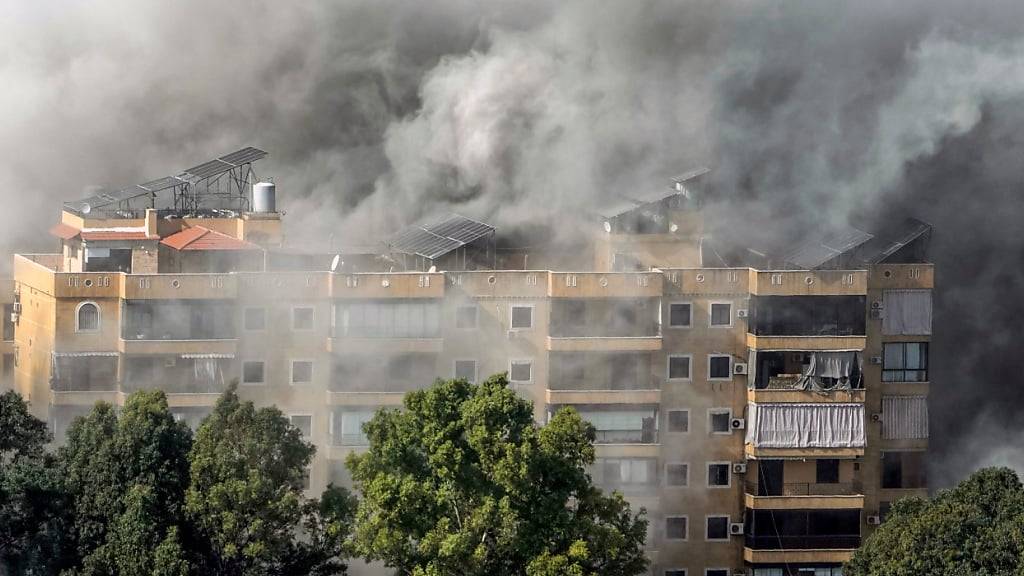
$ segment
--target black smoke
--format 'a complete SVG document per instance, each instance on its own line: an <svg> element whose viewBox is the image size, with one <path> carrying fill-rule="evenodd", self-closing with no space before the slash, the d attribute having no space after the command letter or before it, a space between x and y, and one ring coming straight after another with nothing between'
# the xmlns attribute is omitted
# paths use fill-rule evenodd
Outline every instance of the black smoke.
<svg viewBox="0 0 1024 576"><path fill-rule="evenodd" d="M159 177L244 145L259 145L273 154L256 168L277 181L292 241L363 241L425 215L454 209L508 227L558 222L560 230L575 230L615 194L662 187L671 175L706 163L714 168L713 232L756 243L794 239L814 227L846 223L868 228L899 215L914 215L935 225L933 255L938 268L933 375L933 450L946 456L933 472L938 483L950 483L986 461L1024 462L1018 451L1017 377L1024 367L1014 339L1021 317L1022 204L1020 196L1024 85L1024 3L1004 1L747 2L743 1L529 2L359 0L307 3L255 0L7 3L0 12L0 68L5 88L0 94L0 228L5 246L28 250L47 242L37 233L56 218L59 200Z"/></svg>

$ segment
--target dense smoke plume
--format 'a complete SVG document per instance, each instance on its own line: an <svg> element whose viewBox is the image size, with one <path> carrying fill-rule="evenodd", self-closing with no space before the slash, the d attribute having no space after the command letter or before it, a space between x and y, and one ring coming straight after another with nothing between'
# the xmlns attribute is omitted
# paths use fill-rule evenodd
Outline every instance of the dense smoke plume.
<svg viewBox="0 0 1024 576"><path fill-rule="evenodd" d="M508 227L540 221L578 223L616 193L660 187L675 173L706 163L715 167L715 232L780 243L822 224L852 223L867 228L897 215L915 215L936 225L932 254L939 268L933 367L933 449L951 456L933 470L933 480L947 484L997 456L952 454L964 446L992 446L1007 438L991 431L1019 428L1024 419L1011 409L1023 398L1013 379L1024 371L1013 337L1024 314L1020 193L1024 84L1024 5L1018 2L684 2L587 2L363 1L318 3L183 0L179 2L8 2L1 11L0 68L6 89L0 94L0 193L7 208L0 217L1 243L24 250L47 244L37 232L55 219L58 201L165 175L244 145L259 145L273 154L256 168L277 181L292 241L361 242L419 217L452 209Z"/></svg>

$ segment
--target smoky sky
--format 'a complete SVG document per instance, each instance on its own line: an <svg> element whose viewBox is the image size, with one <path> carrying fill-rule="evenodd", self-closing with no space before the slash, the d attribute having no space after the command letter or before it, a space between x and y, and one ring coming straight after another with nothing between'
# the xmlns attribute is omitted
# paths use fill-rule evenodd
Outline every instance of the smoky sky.
<svg viewBox="0 0 1024 576"><path fill-rule="evenodd" d="M410 221L453 210L509 228L541 222L576 235L615 195L659 189L673 175L704 164L713 167L710 233L751 242L782 243L823 225L850 224L869 228L901 215L913 215L935 224L932 256L938 267L932 374L932 449L943 457L932 471L933 484L947 484L988 463L1024 464L1016 430L1024 420L1016 410L1024 361L1014 342L1024 316L1020 195L1024 88L1024 4L1017 2L886 1L850 2L648 1L344 1L319 3L241 0L7 2L0 2L0 189L0 243L21 250L50 246L38 232L56 219L61 201L166 175L247 144L265 148L272 156L256 165L259 175L275 177L290 243L367 243Z"/></svg>

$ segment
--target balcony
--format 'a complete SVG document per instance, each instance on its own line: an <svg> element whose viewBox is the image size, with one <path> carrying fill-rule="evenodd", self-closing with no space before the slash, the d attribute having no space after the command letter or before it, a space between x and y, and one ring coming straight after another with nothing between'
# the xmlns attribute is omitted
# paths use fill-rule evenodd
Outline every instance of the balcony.
<svg viewBox="0 0 1024 576"><path fill-rule="evenodd" d="M848 458L863 455L866 441L864 416L865 404L832 402L826 403L749 403L747 409L747 437L745 450L748 457L759 459L812 458Z"/></svg>
<svg viewBox="0 0 1024 576"><path fill-rule="evenodd" d="M662 336L622 337L549 337L546 342L546 350L554 352L610 352L614 351L629 352L657 351L662 349Z"/></svg>
<svg viewBox="0 0 1024 576"><path fill-rule="evenodd" d="M756 294L764 296L776 295L781 296L803 295L808 296L841 295L865 295L867 291L867 272L863 270L791 270L787 271L760 271L756 273Z"/></svg>
<svg viewBox="0 0 1024 576"><path fill-rule="evenodd" d="M748 348L760 349L835 350L863 349L866 332L866 296L755 296L751 301L751 315L749 321Z"/></svg>
<svg viewBox="0 0 1024 576"><path fill-rule="evenodd" d="M774 535L752 536L748 534L745 538L745 548L755 550L854 550L860 546L861 538L859 534L814 536L809 535L799 536Z"/></svg>
<svg viewBox="0 0 1024 576"><path fill-rule="evenodd" d="M211 300L234 299L237 294L237 276L233 274L212 274L199 273L195 274L133 274L124 276L123 298L130 300Z"/></svg>
<svg viewBox="0 0 1024 576"><path fill-rule="evenodd" d="M230 376L233 372L231 359L219 357L215 354L206 353L189 356L130 356L125 358L125 373L121 386L122 390L127 393L145 389L159 389L168 394L170 402L177 406L202 405L213 401L208 398L201 400L200 396L220 395L226 388L226 375ZM172 402L170 397L178 395L192 398L181 398Z"/></svg>
<svg viewBox="0 0 1024 576"><path fill-rule="evenodd" d="M356 299L402 299L443 298L445 290L445 277L443 273L401 272L397 273L375 273L331 274L331 296L335 298Z"/></svg>
<svg viewBox="0 0 1024 576"><path fill-rule="evenodd" d="M863 487L860 481L852 482L821 483L809 482L783 483L779 494L767 495L759 495L756 482L746 482L745 504L748 509L761 510L779 510L817 508L824 509L862 509L864 505Z"/></svg>
<svg viewBox="0 0 1024 576"><path fill-rule="evenodd" d="M751 388L748 392L748 401L761 403L784 402L864 402L861 353L842 351L761 351L757 353L750 380Z"/></svg>
<svg viewBox="0 0 1024 576"><path fill-rule="evenodd" d="M854 550L849 548L827 549L782 549L778 550L756 549L749 547L744 547L743 556L745 563L754 564L843 564L849 561L852 557Z"/></svg>
<svg viewBox="0 0 1024 576"><path fill-rule="evenodd" d="M852 551L860 546L861 509L825 509L769 510L748 510L746 516L744 556L752 562L772 562L769 558L777 557L779 553L790 553L794 551ZM809 562L826 561L819 556L812 556ZM762 551L771 551L777 554L756 554Z"/></svg>
<svg viewBox="0 0 1024 576"><path fill-rule="evenodd" d="M401 353L431 353L436 354L443 351L444 339L439 337L371 338L348 337L333 337L328 339L327 351L337 354L370 354L379 353L383 351Z"/></svg>
<svg viewBox="0 0 1024 576"><path fill-rule="evenodd" d="M661 272L632 272L610 273L576 272L552 272L549 276L549 288L548 295L553 298L656 298L662 296L663 280Z"/></svg>

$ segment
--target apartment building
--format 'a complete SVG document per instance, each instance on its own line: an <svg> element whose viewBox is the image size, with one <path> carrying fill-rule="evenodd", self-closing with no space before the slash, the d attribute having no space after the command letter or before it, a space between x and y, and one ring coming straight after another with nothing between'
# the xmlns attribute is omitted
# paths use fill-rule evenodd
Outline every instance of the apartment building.
<svg viewBox="0 0 1024 576"><path fill-rule="evenodd" d="M350 481L343 465L345 456L366 446L361 426L381 406L399 406L404 393L444 376L475 380L506 371L515 390L533 402L538 423L563 406L573 406L598 429L593 479L649 511L652 573L666 576L833 575L900 496L925 493L924 456L927 446L928 347L934 270L925 260L929 227L913 225L891 239L854 231L812 238L763 270L744 264L705 266L698 171L677 179L674 188L647 198L633 198L595 225L591 270L496 270L495 228L457 215L401 232L382 249L383 270L355 270L343 255L319 269L278 270L281 215L274 211L273 187L252 188L251 164L261 151L247 148L164 181L66 205L53 231L61 250L53 254L15 255L12 303L14 385L61 438L72 419L101 399L119 405L134 389L162 387L175 413L195 426L231 379L240 381L240 394L259 404L277 404L319 449L308 476L311 490ZM223 174L233 177L230 208L208 208L205 194ZM157 206L161 190L173 198L173 206Z"/></svg>

